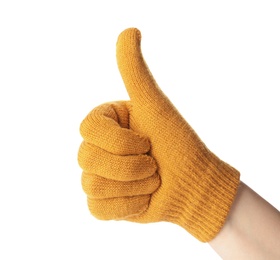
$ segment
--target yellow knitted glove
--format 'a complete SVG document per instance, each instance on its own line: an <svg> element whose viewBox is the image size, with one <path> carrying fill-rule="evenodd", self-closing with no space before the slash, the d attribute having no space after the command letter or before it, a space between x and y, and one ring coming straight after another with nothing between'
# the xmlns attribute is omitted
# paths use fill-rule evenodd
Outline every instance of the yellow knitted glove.
<svg viewBox="0 0 280 260"><path fill-rule="evenodd" d="M120 33L117 44L117 60L120 72L131 100L107 103L93 109L83 121L80 128L81 134L84 140L80 147L78 157L79 165L83 169L82 180L82 185L88 199L89 210L96 218L104 220L125 220L142 223L166 221L180 225L200 241L207 242L214 238L223 226L232 204L239 184L239 172L221 160L209 150L160 89L151 74L143 58L140 46L141 36L139 31L133 27Z"/></svg>

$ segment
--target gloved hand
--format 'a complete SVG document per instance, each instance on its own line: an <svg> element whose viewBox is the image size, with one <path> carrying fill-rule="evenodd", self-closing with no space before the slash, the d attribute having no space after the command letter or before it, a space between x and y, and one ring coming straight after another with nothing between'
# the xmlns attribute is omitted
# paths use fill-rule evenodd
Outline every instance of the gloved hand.
<svg viewBox="0 0 280 260"><path fill-rule="evenodd" d="M151 74L143 58L140 46L141 36L139 31L133 27L120 33L117 44L117 61L120 72L131 100L107 103L99 106L91 111L81 124L80 131L84 140L80 147L78 155L79 166L83 169L82 178L82 185L88 199L89 210L96 218L104 220L126 220L142 223L166 221L180 225L200 241L207 242L214 238L223 226L239 186L239 172L221 160L209 150L160 89Z"/></svg>

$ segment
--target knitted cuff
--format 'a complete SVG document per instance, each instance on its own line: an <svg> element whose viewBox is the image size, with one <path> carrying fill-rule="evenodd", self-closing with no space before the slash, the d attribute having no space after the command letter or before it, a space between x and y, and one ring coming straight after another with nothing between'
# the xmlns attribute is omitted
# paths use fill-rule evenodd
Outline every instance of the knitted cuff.
<svg viewBox="0 0 280 260"><path fill-rule="evenodd" d="M209 156L204 157L204 159L197 162L194 168L183 169L179 177L172 180L178 184L173 183L174 190L170 191L169 198L171 203L170 211L166 212L168 220L181 226L187 230L191 234L199 240L203 242L208 242L216 236L223 226L228 215L238 189L240 180L240 175L238 171L229 165L217 158L214 154L210 153Z"/></svg>

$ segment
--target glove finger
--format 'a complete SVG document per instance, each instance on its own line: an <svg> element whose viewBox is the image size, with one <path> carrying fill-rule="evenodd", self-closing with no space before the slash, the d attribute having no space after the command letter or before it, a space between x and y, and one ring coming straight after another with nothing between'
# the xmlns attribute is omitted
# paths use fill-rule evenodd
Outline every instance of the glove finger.
<svg viewBox="0 0 280 260"><path fill-rule="evenodd" d="M129 115L128 102L123 101L121 102L116 102L106 103L97 107L90 112L82 122L80 128L80 132L82 136L85 141L95 145L111 153L119 155L123 155L142 154L147 153L150 149L150 144L148 138L144 136L129 129Z"/></svg>
<svg viewBox="0 0 280 260"><path fill-rule="evenodd" d="M82 141L78 154L78 161L81 168L86 172L93 173L102 177L109 179L123 181L131 181L135 180L144 179L151 176L156 172L157 168L156 162L151 156L145 155L133 155L121 156L110 153L94 145Z"/></svg>
<svg viewBox="0 0 280 260"><path fill-rule="evenodd" d="M135 28L130 28L125 30L119 35L117 43L117 61L119 70L122 77L128 93L130 97L133 104L137 104L138 106L143 108L148 105L156 110L162 107L165 107L165 112L171 112L175 109L166 96L162 91L157 84L146 63L143 57L141 50L141 34L139 30Z"/></svg>
<svg viewBox="0 0 280 260"><path fill-rule="evenodd" d="M115 198L101 199L96 199L89 197L87 199L89 209L92 215L98 219L105 220L122 220L134 215L140 214L148 208L150 199L150 195L140 195L142 196L124 197Z"/></svg>
<svg viewBox="0 0 280 260"><path fill-rule="evenodd" d="M104 178L94 174L86 173L88 172L82 172L82 186L84 191L89 197L103 199L107 198L124 197L131 196L144 195L151 194L157 190L160 185L160 178L157 173L148 178L142 180L130 181L117 181Z"/></svg>

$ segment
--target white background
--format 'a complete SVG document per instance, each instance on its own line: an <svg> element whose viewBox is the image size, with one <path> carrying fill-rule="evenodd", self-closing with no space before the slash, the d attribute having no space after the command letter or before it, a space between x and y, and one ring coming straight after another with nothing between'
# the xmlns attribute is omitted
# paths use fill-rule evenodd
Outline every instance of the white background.
<svg viewBox="0 0 280 260"><path fill-rule="evenodd" d="M80 183L81 171L77 162L77 153L81 138L79 132L80 122L92 108L104 102L128 98L116 65L115 54L115 44L119 33L129 27L136 27L142 31L142 48L144 56L159 85L211 150L241 172L241 179L278 209L280 209L279 180L280 169L279 158L280 136L279 116L280 108L279 98L280 74L280 6L279 1L139 1L125 0L60 1L21 1L1 0L0 5L0 170L0 259L160 259L220 259L208 245L200 243L181 228L167 223L160 223L144 225L125 222L99 221L90 215Z"/></svg>

